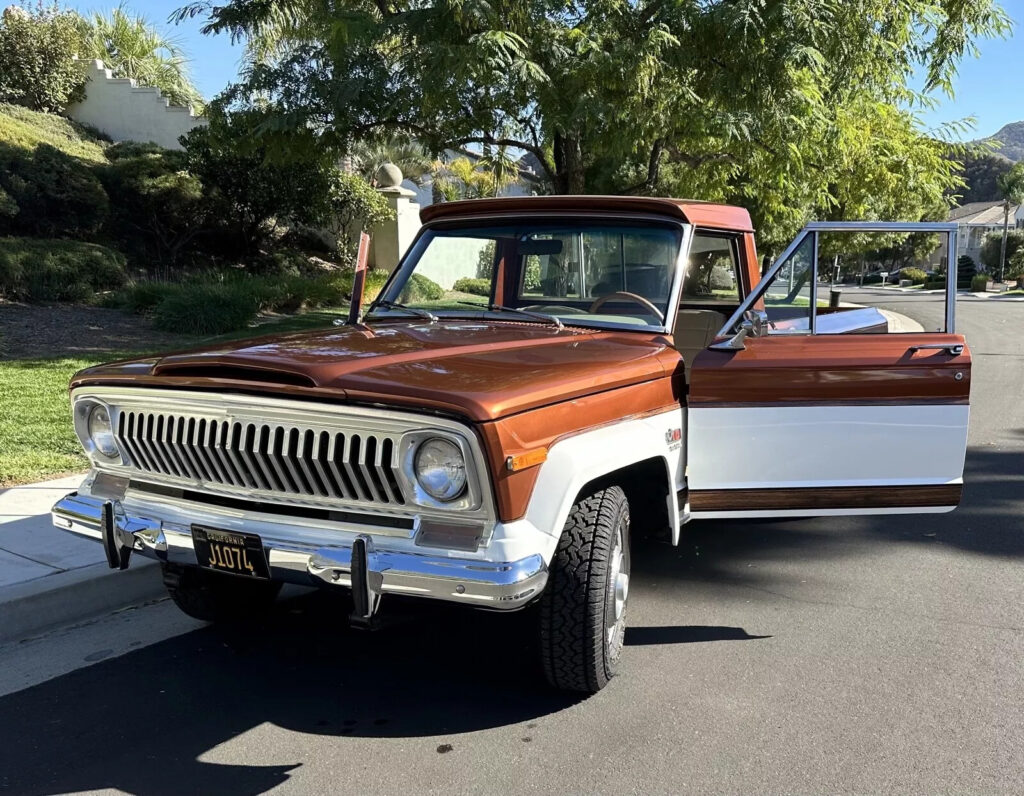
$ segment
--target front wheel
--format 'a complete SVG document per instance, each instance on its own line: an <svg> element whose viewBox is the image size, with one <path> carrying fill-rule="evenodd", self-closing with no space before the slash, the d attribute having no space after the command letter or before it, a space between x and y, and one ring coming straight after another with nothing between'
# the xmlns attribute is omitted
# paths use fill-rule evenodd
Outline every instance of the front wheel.
<svg viewBox="0 0 1024 796"><path fill-rule="evenodd" d="M602 689L616 672L623 644L630 574L629 529L630 521L628 500L620 486L610 486L580 499L570 511L550 568L548 583L540 602L540 631L542 660L547 682L559 689L593 693Z"/></svg>

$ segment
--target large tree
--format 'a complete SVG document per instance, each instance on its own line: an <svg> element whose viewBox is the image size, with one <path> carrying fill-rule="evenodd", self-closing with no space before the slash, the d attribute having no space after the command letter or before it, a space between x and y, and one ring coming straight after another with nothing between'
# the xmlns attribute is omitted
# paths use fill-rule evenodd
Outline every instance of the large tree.
<svg viewBox="0 0 1024 796"><path fill-rule="evenodd" d="M992 0L466 0L201 0L183 8L180 15L206 15L208 31L227 31L247 41L252 59L244 84L233 89L234 99L269 98L279 113L275 127L318 130L321 143L347 149L354 140L391 131L412 135L433 150L476 144L514 147L534 154L556 192L646 193L682 190L700 198L745 200L761 224L785 231L812 213L851 216L864 213L927 214L958 180L941 144L923 135L911 109L927 99L906 87L916 69L926 73L925 91L949 90L958 62L982 37L1007 31L1008 19ZM925 190L925 198L895 182L902 178Z"/></svg>

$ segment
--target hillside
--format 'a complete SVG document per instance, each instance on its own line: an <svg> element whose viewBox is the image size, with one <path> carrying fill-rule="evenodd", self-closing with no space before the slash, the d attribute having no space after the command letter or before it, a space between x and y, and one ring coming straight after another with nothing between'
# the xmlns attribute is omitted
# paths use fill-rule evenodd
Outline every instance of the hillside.
<svg viewBox="0 0 1024 796"><path fill-rule="evenodd" d="M1024 160L1024 121L1018 121L1006 125L993 135L977 143L995 143L995 152L1015 162Z"/></svg>
<svg viewBox="0 0 1024 796"><path fill-rule="evenodd" d="M95 132L58 115L37 112L18 106L0 103L0 145L30 151L34 150L41 144L48 145L72 157L90 163L105 163L104 149L108 144Z"/></svg>

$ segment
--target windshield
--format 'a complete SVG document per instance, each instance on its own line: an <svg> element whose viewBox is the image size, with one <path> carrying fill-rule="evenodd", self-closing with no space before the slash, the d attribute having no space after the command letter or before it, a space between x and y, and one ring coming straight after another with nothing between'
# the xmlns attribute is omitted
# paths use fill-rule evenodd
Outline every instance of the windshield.
<svg viewBox="0 0 1024 796"><path fill-rule="evenodd" d="M464 316L489 309L521 322L544 323L546 315L571 325L662 327L670 300L682 237L681 228L653 224L604 222L580 224L517 221L509 224L425 230L374 307L373 314L402 314L402 309L426 311L436 316Z"/></svg>

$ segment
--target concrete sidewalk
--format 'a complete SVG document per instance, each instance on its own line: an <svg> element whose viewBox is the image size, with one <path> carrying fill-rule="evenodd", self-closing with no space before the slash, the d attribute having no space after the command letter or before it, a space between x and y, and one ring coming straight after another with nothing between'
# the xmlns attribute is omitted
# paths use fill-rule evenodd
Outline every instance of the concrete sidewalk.
<svg viewBox="0 0 1024 796"><path fill-rule="evenodd" d="M51 506L61 497L77 488L83 478L83 474L55 480L0 490L0 642L20 640L53 627L70 624L113 610L160 596L164 593L156 562L137 556L133 557L129 570L120 573L109 569L101 545L54 528L49 513Z"/></svg>

